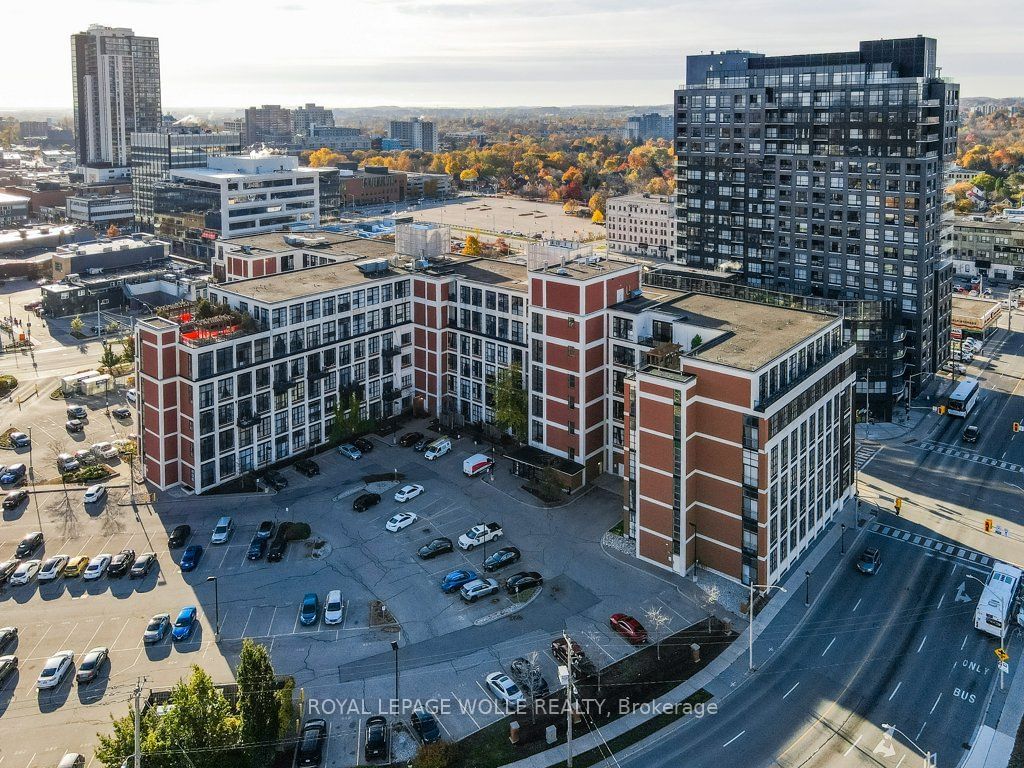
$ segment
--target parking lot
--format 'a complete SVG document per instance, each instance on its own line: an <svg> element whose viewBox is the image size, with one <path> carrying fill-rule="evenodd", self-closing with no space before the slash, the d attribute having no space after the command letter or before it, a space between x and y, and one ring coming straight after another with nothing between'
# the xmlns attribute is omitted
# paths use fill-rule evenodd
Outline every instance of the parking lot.
<svg viewBox="0 0 1024 768"><path fill-rule="evenodd" d="M592 223L588 217L567 216L560 204L509 197L481 197L456 198L441 205L403 210L415 219L445 224L465 232L482 231L490 233L503 233L507 240L511 233L522 233L515 237L531 238L538 233L546 238L572 239L589 235L600 237L605 235L604 227Z"/></svg>
<svg viewBox="0 0 1024 768"><path fill-rule="evenodd" d="M268 645L278 673L294 675L307 703L308 716L323 715L332 726L326 765L347 766L361 761L361 734L367 714L389 708L395 689L393 640L399 641L400 699L428 702L448 737L459 738L502 716L483 684L488 672L507 671L510 659L534 653L548 684L557 687L556 663L548 656L549 641L567 627L596 663L605 664L628 653L631 647L608 628L608 615L621 610L642 617L643 609L655 604L675 615L674 628L699 618L698 609L671 584L606 555L599 540L621 513L621 498L599 489L566 506L547 510L525 494L500 461L492 478L463 476L462 460L480 449L468 437L453 441L453 451L431 463L414 451L372 436L376 449L353 462L332 452L317 458L322 474L311 479L286 469L289 486L276 493L196 498L177 493L162 495L152 507L118 506L115 491L98 510L82 511L75 536L63 540L52 493L40 509L47 542L44 555L115 553L125 547L158 553L160 568L143 581L63 579L52 584L7 587L0 596L3 624L19 626L20 638L15 651L22 669L0 690L0 750L6 768L51 765L63 750L90 752L97 731L108 731L109 714L123 715L138 677L144 676L147 689L169 688L194 662L209 670L217 682L229 682L244 636ZM512 604L504 591L469 605L438 587L443 575L459 567L480 571L485 555L504 545L520 548L523 559L492 575L501 582L517 570L539 571L546 581L538 596L518 613L483 624L474 623ZM67 681L53 692L36 693L34 682L46 657L67 647L80 655L97 644L111 647L111 661L101 681L80 689ZM317 559L306 542L291 543L281 563L246 560L248 544L261 520L308 522L327 554ZM185 643L144 646L141 640L147 619L158 612L174 615L189 603L199 607L199 630ZM366 475L398 471L404 482L423 484L425 493L401 505L393 500L393 489L383 492L383 502L360 514L351 509ZM503 525L504 537L466 554L459 549L424 562L415 549L438 535L456 539L473 524L493 521ZM297 613L304 593L315 592L322 602L331 589L341 589L346 604L343 623L302 626ZM205 550L196 570L183 574L176 564L182 550L167 551L167 531L184 522ZM4 523L0 559L10 558L21 535L37 527L35 513L26 510ZM381 600L397 621L399 632L370 627L370 604ZM232 513L236 528L228 544L210 545L210 533L219 515ZM385 530L385 522L398 510L415 512L419 520L397 533Z"/></svg>

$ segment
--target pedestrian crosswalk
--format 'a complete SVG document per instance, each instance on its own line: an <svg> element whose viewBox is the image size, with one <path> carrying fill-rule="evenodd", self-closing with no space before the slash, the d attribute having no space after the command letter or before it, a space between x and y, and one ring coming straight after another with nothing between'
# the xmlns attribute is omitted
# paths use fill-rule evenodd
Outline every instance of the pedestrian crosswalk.
<svg viewBox="0 0 1024 768"><path fill-rule="evenodd" d="M943 541L877 522L872 522L869 528L870 531L908 544L922 548L949 558L956 559L972 565L986 567L991 566L992 560L989 556L947 541Z"/></svg>
<svg viewBox="0 0 1024 768"><path fill-rule="evenodd" d="M950 456L1014 473L1024 473L1024 469L1021 465L992 458L952 445L923 440L917 446L923 450Z"/></svg>
<svg viewBox="0 0 1024 768"><path fill-rule="evenodd" d="M881 448L880 444L866 441L859 444L855 453L855 466L857 470L861 469L878 453Z"/></svg>

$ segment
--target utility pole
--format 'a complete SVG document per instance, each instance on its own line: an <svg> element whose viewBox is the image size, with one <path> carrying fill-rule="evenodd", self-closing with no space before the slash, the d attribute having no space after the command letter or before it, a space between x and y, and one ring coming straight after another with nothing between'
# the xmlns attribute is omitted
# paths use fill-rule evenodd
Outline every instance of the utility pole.
<svg viewBox="0 0 1024 768"><path fill-rule="evenodd" d="M567 764L568 768L572 768L573 764L572 744L573 736L573 669L572 665L573 657L572 641L565 630L563 630L563 637L566 642L567 654L567 677L568 679L566 691L567 707Z"/></svg>
<svg viewBox="0 0 1024 768"><path fill-rule="evenodd" d="M134 692L134 768L141 768L141 707L140 703L142 686L142 678L137 678L137 685Z"/></svg>

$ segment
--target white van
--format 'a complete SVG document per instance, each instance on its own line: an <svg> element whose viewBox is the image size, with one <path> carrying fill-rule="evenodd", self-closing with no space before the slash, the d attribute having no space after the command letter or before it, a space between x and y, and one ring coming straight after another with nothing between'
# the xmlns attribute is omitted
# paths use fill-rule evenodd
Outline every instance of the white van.
<svg viewBox="0 0 1024 768"><path fill-rule="evenodd" d="M464 460L463 467L464 474L471 477L486 471L494 465L494 460L490 457L481 453L477 453Z"/></svg>
<svg viewBox="0 0 1024 768"><path fill-rule="evenodd" d="M226 543L233 533L234 528L232 520L230 516L224 516L219 519L211 536L211 544L222 544Z"/></svg>
<svg viewBox="0 0 1024 768"><path fill-rule="evenodd" d="M430 443L426 450L424 455L427 460L433 460L447 453L451 450L451 440L445 437L439 438Z"/></svg>

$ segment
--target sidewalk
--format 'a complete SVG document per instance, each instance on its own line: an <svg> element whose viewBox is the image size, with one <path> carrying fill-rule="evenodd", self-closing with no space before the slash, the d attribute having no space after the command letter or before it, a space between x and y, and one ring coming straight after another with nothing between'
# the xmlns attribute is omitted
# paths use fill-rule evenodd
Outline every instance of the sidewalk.
<svg viewBox="0 0 1024 768"><path fill-rule="evenodd" d="M998 686L994 687L987 706L985 716L972 743L971 749L960 762L961 768L1006 768L1014 746L1016 734L1024 715L1024 673L1018 660L1012 677L1008 680L1004 691L1000 692ZM1020 654L1020 648L1013 649L1013 635L1007 644L1011 658Z"/></svg>
<svg viewBox="0 0 1024 768"><path fill-rule="evenodd" d="M753 633L755 639L783 612L787 613L786 620L794 622L785 640L769 653L778 654L803 623L810 610L843 569L832 568L826 582L816 586L810 608L800 600L793 600L804 595L804 571L812 570L831 553L839 548L842 522L851 530L851 538L845 542L847 552L855 551L859 537L867 530L867 524L858 530L856 523L856 501L852 497L816 543L793 567L783 585L787 591L776 595L754 619ZM747 632L742 630L728 648L705 668L688 680L657 699L653 711L658 712L676 705L701 688L708 690L715 697L710 700L719 702L738 689L742 683L755 678L748 670L747 657L748 651ZM642 725L657 715L635 712L619 718L597 731L589 732L573 741L573 755L579 755ZM515 762L505 768L546 768L565 760L567 753L564 744ZM688 722L686 717L628 747L629 751L638 750L661 739L667 731ZM757 661L762 665L767 657L761 652Z"/></svg>

